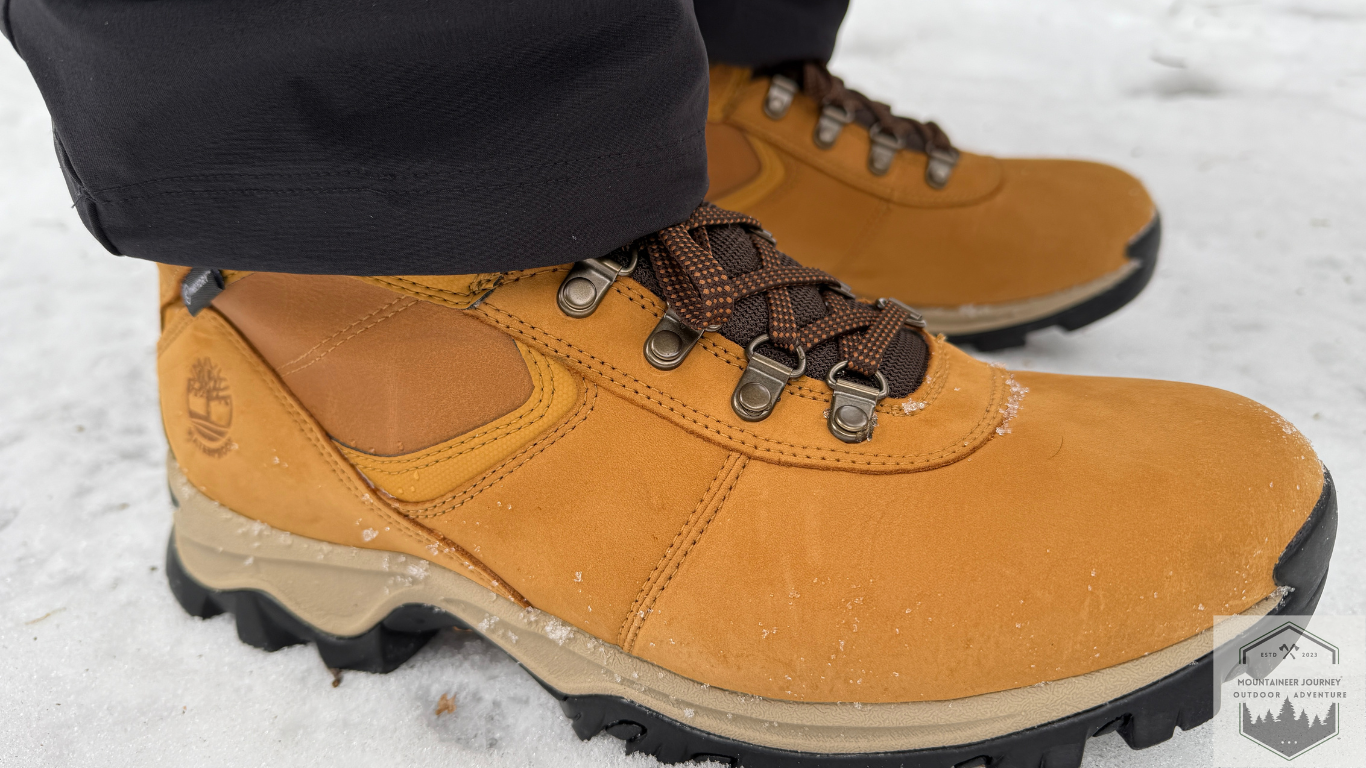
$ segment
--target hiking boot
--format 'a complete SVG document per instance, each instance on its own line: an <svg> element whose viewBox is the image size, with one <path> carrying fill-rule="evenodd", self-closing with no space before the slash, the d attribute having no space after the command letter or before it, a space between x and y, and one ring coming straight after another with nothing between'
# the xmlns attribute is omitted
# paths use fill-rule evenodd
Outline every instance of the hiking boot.
<svg viewBox="0 0 1366 768"><path fill-rule="evenodd" d="M1026 332L1057 325L1071 331L1110 314L1134 298L1153 276L1161 229L1155 206L1140 182L1117 168L1090 162L1036 159L1000 159L959 151L937 125L895 116L887 106L850 89L818 63L780 66L760 74L727 65L712 66L707 138L711 184L708 200L762 219L786 251L805 264L836 273L860 293L892 295L921 309L931 331L948 334L950 340L988 350L1024 344Z"/></svg>
<svg viewBox="0 0 1366 768"><path fill-rule="evenodd" d="M159 380L176 514L166 568L177 599L196 617L232 611L241 639L266 650L312 641L329 667L388 672L445 626L472 629L513 656L559 701L583 739L604 731L665 762L712 758L736 765L1078 766L1087 737L1114 729L1139 748L1211 717L1212 626L1218 614L1249 625L1272 614L1312 612L1325 579L1336 523L1333 486L1304 437L1272 412L1235 394L1187 384L1013 372L980 362L923 329L918 314L900 302L857 300L839 280L783 256L753 218L704 205L689 220L596 260L503 274L367 277L305 276L164 267Z"/></svg>

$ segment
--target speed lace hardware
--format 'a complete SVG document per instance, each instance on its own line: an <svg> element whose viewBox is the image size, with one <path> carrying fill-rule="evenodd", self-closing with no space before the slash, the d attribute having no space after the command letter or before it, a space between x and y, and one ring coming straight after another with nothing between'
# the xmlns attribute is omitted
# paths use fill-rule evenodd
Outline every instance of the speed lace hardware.
<svg viewBox="0 0 1366 768"><path fill-rule="evenodd" d="M763 110L768 117L775 120L780 120L786 115L792 104L797 93L800 89L797 83L791 79L781 75L774 75L771 79L770 85L765 97Z"/></svg>
<svg viewBox="0 0 1366 768"><path fill-rule="evenodd" d="M838 138L845 126L854 120L852 113L841 106L831 104L823 107L813 134L813 142L821 149L830 149Z"/></svg>
<svg viewBox="0 0 1366 768"><path fill-rule="evenodd" d="M876 303L877 308L881 310L887 309L889 305L894 306L901 310L905 315L904 324L910 327L917 328L926 328L926 322L920 312L909 305L895 298L879 298Z"/></svg>
<svg viewBox="0 0 1366 768"><path fill-rule="evenodd" d="M827 414L828 429L836 437L845 443L858 443L870 439L877 422L876 405L889 394L889 386L884 375L878 371L874 378L878 385L876 389L848 379L840 379L838 375L848 367L848 361L841 361L831 368L825 380L832 391L831 401Z"/></svg>
<svg viewBox="0 0 1366 768"><path fill-rule="evenodd" d="M876 176L886 175L890 170L897 153L905 147L904 140L883 130L876 125L869 129L870 145L868 160L868 168Z"/></svg>
<svg viewBox="0 0 1366 768"><path fill-rule="evenodd" d="M687 220L642 239L631 246L631 263L624 268L607 258L578 261L558 289L560 308L575 318L590 314L616 278L633 272L643 251L665 304L665 312L643 344L643 356L660 371L677 369L706 332L720 331L731 322L736 303L752 296L764 296L767 314L766 332L751 339L746 347L746 365L732 393L731 403L736 415L747 421L759 421L771 414L787 384L807 373L807 351L836 340L842 360L834 373L846 372L846 378L827 377L834 397L827 425L838 439L852 443L868 439L875 425L874 408L888 393L887 379L878 369L904 327L922 328L925 322L913 308L890 298L871 303L856 298L847 285L825 272L797 264L777 250L775 240L754 218L703 202ZM719 233L722 227L743 231L758 258L759 266L731 277L713 250L713 237L735 238L736 232ZM819 290L826 314L801 326L791 289L804 286ZM756 351L766 342L796 358L795 368ZM878 390L859 382L879 382Z"/></svg>
<svg viewBox="0 0 1366 768"><path fill-rule="evenodd" d="M590 258L575 263L562 282L557 294L557 303L561 310L570 317L583 318L590 316L597 308L616 279L634 271L639 259L639 250L633 247L629 264L623 268L610 258Z"/></svg>
<svg viewBox="0 0 1366 768"><path fill-rule="evenodd" d="M649 363L660 370L671 370L680 366L705 331L690 328L673 308L669 308L647 338L644 347L644 355ZM705 330L718 330L718 327L710 327Z"/></svg>
<svg viewBox="0 0 1366 768"><path fill-rule="evenodd" d="M941 189L947 184L960 157L959 151L951 147L944 148L933 146L929 146L926 151L928 158L925 177L928 185L935 189Z"/></svg>
<svg viewBox="0 0 1366 768"><path fill-rule="evenodd" d="M841 79L830 74L822 63L807 62L801 65L801 82L781 74L772 74L763 107L765 114L773 120L782 119L789 111L797 92L803 93L821 106L821 113L813 133L813 142L821 149L830 149L849 123L855 122L868 128L870 143L867 167L874 176L883 176L890 172L897 154L903 150L922 152L927 158L924 178L928 186L938 191L947 185L961 156L942 129L935 122L923 122L895 115L887 104L873 100L858 91L847 88Z"/></svg>
<svg viewBox="0 0 1366 768"><path fill-rule="evenodd" d="M777 250L773 237L752 217L703 203L686 222L666 228L643 242L668 309L645 343L644 354L652 365L667 370L677 367L704 332L722 329L731 319L735 303L749 296L764 295L768 313L767 332L748 343L746 367L732 394L732 406L737 415L750 422L768 417L787 383L805 373L807 351L836 338L850 374L876 381L882 360L904 326L924 323L913 309L891 299L874 305L855 299L849 288L828 273L794 263ZM737 225L746 232L759 260L759 267L731 278L713 252L711 228ZM822 317L799 327L790 288L812 285L821 291L827 311ZM792 369L754 350L766 341L798 358ZM866 439L872 419L861 426L851 413L837 435L843 440L853 436Z"/></svg>
<svg viewBox="0 0 1366 768"><path fill-rule="evenodd" d="M746 349L747 365L735 387L731 400L733 409L740 418L750 422L764 420L772 411L787 384L803 375L806 368L806 352L800 345L795 350L798 360L796 368L789 368L768 357L757 353L755 348L771 339L767 334L762 334L751 341Z"/></svg>

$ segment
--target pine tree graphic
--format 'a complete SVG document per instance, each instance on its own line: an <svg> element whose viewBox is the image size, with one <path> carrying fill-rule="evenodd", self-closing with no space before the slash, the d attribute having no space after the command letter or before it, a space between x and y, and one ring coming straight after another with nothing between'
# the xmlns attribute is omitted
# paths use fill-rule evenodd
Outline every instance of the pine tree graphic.
<svg viewBox="0 0 1366 768"><path fill-rule="evenodd" d="M1274 717L1269 710L1255 718L1246 703L1241 705L1241 733L1290 759L1337 733L1337 703L1331 704L1325 717L1316 716L1311 719L1303 708L1297 713L1289 697L1284 697L1278 712Z"/></svg>

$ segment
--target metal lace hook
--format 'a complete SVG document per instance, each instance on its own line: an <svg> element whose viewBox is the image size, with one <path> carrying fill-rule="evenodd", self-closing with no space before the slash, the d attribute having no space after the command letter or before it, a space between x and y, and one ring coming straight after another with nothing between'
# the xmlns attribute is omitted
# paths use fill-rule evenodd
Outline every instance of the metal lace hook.
<svg viewBox="0 0 1366 768"><path fill-rule="evenodd" d="M875 380L878 385L877 389L852 381L839 379L838 375L848 367L848 360L837 363L831 368L825 380L832 391L832 397L827 416L828 428L834 436L846 443L858 443L870 439L877 420L875 409L879 402L887 396L890 390L886 378L880 371L875 373Z"/></svg>
<svg viewBox="0 0 1366 768"><path fill-rule="evenodd" d="M633 245L630 252L630 262L624 267L609 258L591 258L574 263L557 292L557 304L565 314L575 318L584 318L593 314L616 279L631 274L639 263L640 246Z"/></svg>
<svg viewBox="0 0 1366 768"><path fill-rule="evenodd" d="M787 384L805 373L807 362L805 350L799 346L795 350L798 359L797 368L789 368L755 351L758 346L770 340L769 335L763 334L751 341L746 349L747 365L733 392L732 407L736 414L746 421L761 421L769 416Z"/></svg>

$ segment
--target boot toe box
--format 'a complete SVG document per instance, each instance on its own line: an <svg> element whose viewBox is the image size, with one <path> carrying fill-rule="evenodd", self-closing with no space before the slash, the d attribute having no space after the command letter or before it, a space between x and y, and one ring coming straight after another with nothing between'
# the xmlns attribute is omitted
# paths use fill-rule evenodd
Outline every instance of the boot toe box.
<svg viewBox="0 0 1366 768"><path fill-rule="evenodd" d="M1130 256L1129 247L1153 222L1157 208L1143 184L1124 170L1101 163L1073 160L1029 159L1002 161L1004 178L1000 193L985 207L1004 224L991 236L1011 240L997 245L1002 252L1012 254L1014 267L1026 281L1012 298L1025 298L1063 290L1092 281L1122 268Z"/></svg>
<svg viewBox="0 0 1366 768"><path fill-rule="evenodd" d="M872 252L907 252L917 267L895 286L903 299L928 307L982 306L1037 299L1101 282L1129 266L1132 245L1151 227L1158 213L1143 183L1118 168L1094 162L1038 159L998 159L1001 181L993 195L972 204L946 208L906 207L887 217L868 243ZM874 269L866 264L854 267L856 276Z"/></svg>
<svg viewBox="0 0 1366 768"><path fill-rule="evenodd" d="M1252 401L1207 387L1161 382L1016 373L1018 385L1028 388L1017 413L999 435L968 457L940 469L882 477L750 463L644 626L635 651L691 677L761 695L795 700L880 702L951 699L1022 687L1103 670L1169 648L1210 628L1217 616L1244 612L1277 595L1276 566L1324 492L1324 471L1304 438L1284 420Z"/></svg>

